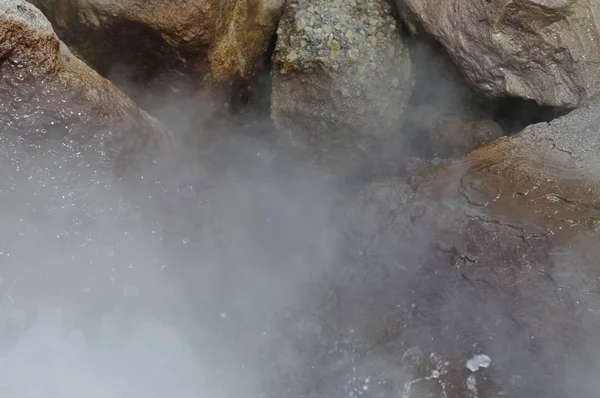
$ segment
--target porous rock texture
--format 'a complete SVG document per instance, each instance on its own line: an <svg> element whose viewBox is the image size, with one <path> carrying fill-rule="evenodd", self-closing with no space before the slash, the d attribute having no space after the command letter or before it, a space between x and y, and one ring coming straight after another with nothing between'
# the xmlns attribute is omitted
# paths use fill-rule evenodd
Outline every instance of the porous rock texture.
<svg viewBox="0 0 600 398"><path fill-rule="evenodd" d="M458 160L407 179L377 181L369 185L339 213L344 237L342 261L320 297L316 291L301 312L290 315L290 333L301 327L319 332L294 335L293 346L316 348L278 355L292 355L305 366L289 382L297 393L321 397L357 395L366 391L374 396L517 397L593 396L597 351L598 338L593 332L600 324L598 295L600 263L598 246L600 211L600 98L594 98L579 109L552 122L532 125L514 137L505 137ZM472 372L465 363L479 353L492 358L490 367Z"/></svg>
<svg viewBox="0 0 600 398"><path fill-rule="evenodd" d="M79 144L88 147L100 157L102 163L120 173L124 171L137 156L153 148L172 143L171 133L159 122L137 107L127 96L73 55L55 34L50 23L38 9L23 0L1 0L0 5L0 68L2 75L0 91L0 115L2 122L2 133L36 141L45 140L56 140L67 145Z"/></svg>
<svg viewBox="0 0 600 398"><path fill-rule="evenodd" d="M132 70L132 78L145 83L152 81L166 87L183 82L177 89L184 89L189 83L189 77L213 78L220 81L237 77L248 78L259 70L282 11L283 0L86 0L30 0L49 18L61 38L89 64L104 75L109 74L112 66L121 65Z"/></svg>
<svg viewBox="0 0 600 398"><path fill-rule="evenodd" d="M310 157L315 163L337 171L349 171L376 156L379 161L385 158L385 149L402 148L399 130L405 104L412 87L410 57L391 12L391 6L382 0L350 1L341 0L325 1L291 0L287 4L277 32L277 39L273 60L273 85L271 115L283 141L299 153Z"/></svg>
<svg viewBox="0 0 600 398"><path fill-rule="evenodd" d="M424 32L442 45L473 86L490 96L497 97L511 96L534 100L543 105L566 108L573 108L600 91L600 32L598 28L600 21L600 4L584 0L479 0L467 2L459 0L396 0L407 24L415 32Z"/></svg>

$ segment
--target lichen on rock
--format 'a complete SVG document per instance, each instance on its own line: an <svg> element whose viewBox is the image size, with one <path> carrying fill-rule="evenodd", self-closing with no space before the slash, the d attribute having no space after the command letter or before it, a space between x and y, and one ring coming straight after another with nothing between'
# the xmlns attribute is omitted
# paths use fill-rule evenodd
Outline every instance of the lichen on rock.
<svg viewBox="0 0 600 398"><path fill-rule="evenodd" d="M271 115L284 141L321 164L334 169L347 170L366 161L383 146L399 147L402 140L398 132L405 104L412 88L410 55L391 12L391 7L382 0L354 1L321 1L293 0L288 3L277 32L277 41L273 58L273 89Z"/></svg>
<svg viewBox="0 0 600 398"><path fill-rule="evenodd" d="M233 76L248 78L262 69L262 65L283 9L284 0L238 0L223 22L219 34L210 51L209 58L213 77L218 80L229 79Z"/></svg>
<svg viewBox="0 0 600 398"><path fill-rule="evenodd" d="M39 7L52 22L61 38L72 47L93 67L105 75L114 64L122 64L132 68L138 80L147 83L156 80L156 84L161 84L161 78L174 80L179 74L197 80L214 78L220 81L237 77L247 78L262 68L261 62L269 45L283 7L283 0L188 0L147 1L131 0L59 0L55 1L29 0Z"/></svg>

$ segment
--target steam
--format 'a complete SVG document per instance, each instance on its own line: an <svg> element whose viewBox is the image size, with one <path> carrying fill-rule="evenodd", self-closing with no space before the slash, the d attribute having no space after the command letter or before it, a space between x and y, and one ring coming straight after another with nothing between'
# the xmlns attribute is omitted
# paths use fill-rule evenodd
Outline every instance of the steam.
<svg viewBox="0 0 600 398"><path fill-rule="evenodd" d="M101 339L90 345L81 331L69 331L64 325L64 315L56 308L42 307L33 326L23 333L15 344L3 352L0 363L4 370L0 379L0 387L5 397L34 396L71 398L80 397L163 397L167 395L182 397L196 397L199 391L209 393L210 384L204 378L208 373L201 362L183 342L182 337L174 330L156 322L148 321L137 323L128 337L120 337L116 332L116 327L110 318L104 319L99 326ZM210 396L219 396L212 391Z"/></svg>
<svg viewBox="0 0 600 398"><path fill-rule="evenodd" d="M4 397L145 397L279 397L288 396L425 398L429 396L452 397L451 380L459 380L474 398L487 385L503 382L518 394L526 383L548 384L542 388L525 390L533 395L556 387L545 369L520 372L543 357L533 357L531 337L519 334L524 328L513 326L514 297L485 295L457 275L443 256L441 271L425 281L416 268L419 261L435 257L430 248L440 229L451 227L452 217L440 217L435 224L413 227L406 212L391 220L386 231L374 222L377 215L367 212L360 233L371 237L381 259L366 257L358 259L343 255L344 230L331 219L355 192L327 173L297 162L275 146L267 115L239 116L234 122L221 123L221 110L226 106L202 94L182 101L137 91L147 105L178 134L191 139L198 156L183 159L169 154L144 168L135 180L114 181L108 160L92 145L74 147L59 141L35 143L16 137L0 136L0 370L0 394ZM444 77L427 87L424 82L413 103L435 101L437 107L473 109L473 98ZM409 184L398 184L395 192L386 188L373 195L379 200L398 200L394 205L399 214L415 194ZM595 383L578 384L580 360L570 357L573 382L564 388L568 391L596 392ZM407 155L421 155L422 138L409 122L403 131L417 142ZM446 66L440 59L421 56L419 62L432 63L421 69L435 75ZM392 333L413 319L417 313L424 326L405 335ZM544 308L545 298L524 296L524 311ZM540 322L561 331L564 324L545 313ZM571 352L557 344L546 351L559 355ZM481 344L470 337L494 337ZM197 100L206 105L206 111L197 112ZM121 75L121 84L136 88ZM548 284L539 291L554 294ZM468 351L459 363L450 361Z"/></svg>
<svg viewBox="0 0 600 398"><path fill-rule="evenodd" d="M328 177L319 172L304 170L285 160L284 167L273 169L262 159L271 151L262 142L232 139L219 151L233 162L205 165L195 160L173 158L169 154L142 170L137 181L114 181L109 161L93 143L82 147L51 140L41 143L4 135L0 139L2 188L0 192L0 216L3 221L0 231L1 285L0 362L5 370L0 378L0 390L6 397L135 397L260 396L264 374L277 370L261 357L271 341L274 315L294 306L307 294L303 288L333 261L337 238L329 223L328 213L335 197Z"/></svg>

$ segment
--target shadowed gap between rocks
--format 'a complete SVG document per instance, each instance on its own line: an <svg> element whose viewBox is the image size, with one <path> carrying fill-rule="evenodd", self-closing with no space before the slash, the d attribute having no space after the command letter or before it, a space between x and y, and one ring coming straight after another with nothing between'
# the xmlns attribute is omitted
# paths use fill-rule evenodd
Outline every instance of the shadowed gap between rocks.
<svg viewBox="0 0 600 398"><path fill-rule="evenodd" d="M467 83L459 70L438 43L425 37L417 37L410 42L415 66L415 86L409 104L408 113L403 131L410 136L415 155L427 159L441 156L435 152L435 136L441 133L443 140L438 145L455 145L458 150L447 152L451 158L457 158L500 136L511 136L529 125L542 122L548 122L567 113L569 110L537 105L535 101L516 98L492 99L474 90ZM496 132L490 137L481 137L479 144L467 138L477 136L480 130L490 128ZM398 20L405 34L410 36L410 32L403 20ZM460 144L465 137L468 142Z"/></svg>

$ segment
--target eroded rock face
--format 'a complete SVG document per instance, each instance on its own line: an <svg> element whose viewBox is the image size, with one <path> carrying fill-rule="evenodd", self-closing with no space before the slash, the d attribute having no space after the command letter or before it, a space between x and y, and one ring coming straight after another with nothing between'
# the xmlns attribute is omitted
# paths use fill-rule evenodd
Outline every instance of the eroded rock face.
<svg viewBox="0 0 600 398"><path fill-rule="evenodd" d="M331 397L354 395L416 397L428 396L461 397L558 397L592 393L596 385L588 369L597 369L595 348L599 341L592 331L600 325L597 294L600 266L597 245L600 214L599 123L600 97L554 122L533 125L514 137L502 138L460 160L408 179L376 182L367 187L340 214L345 235L344 260L326 283L330 287L313 296L305 308L290 317L290 347L304 347L293 354L307 367L287 381L300 394ZM466 362L480 353L492 359L489 367L471 371ZM310 333L293 334L301 326Z"/></svg>
<svg viewBox="0 0 600 398"><path fill-rule="evenodd" d="M262 64L262 58L269 45L282 10L283 0L233 0L221 1L191 0L147 1L129 0L125 1L75 0L32 0L48 17L67 44L75 49L80 56L102 74L107 75L113 66L119 65L133 70L132 77L141 82L153 81L165 87L182 83L174 89L185 90L190 83L186 77L210 77L220 81L238 76L246 78L254 74Z"/></svg>
<svg viewBox="0 0 600 398"><path fill-rule="evenodd" d="M573 108L600 91L599 64L600 45L598 28L600 9L596 3L584 1L546 1L528 0L522 1L480 0L467 3L457 0L397 0L405 18L413 30L426 32L443 46L471 84L488 95L495 97L513 96L534 100L543 105Z"/></svg>
<svg viewBox="0 0 600 398"><path fill-rule="evenodd" d="M261 69L263 59L271 42L283 10L284 0L237 0L226 18L210 52L209 58L213 76L218 80L224 80L236 76L247 78L251 76Z"/></svg>
<svg viewBox="0 0 600 398"><path fill-rule="evenodd" d="M380 160L385 157L385 149L403 147L399 129L405 103L412 87L410 58L391 13L390 6L382 0L356 1L322 1L295 0L288 3L281 21L273 61L273 89L271 115L282 138L291 147L312 158L316 163L335 170L348 170L376 157Z"/></svg>
<svg viewBox="0 0 600 398"><path fill-rule="evenodd" d="M51 25L41 12L30 4L21 0L5 0L0 2L0 27L2 86L0 90L0 116L2 120L2 133L25 138L33 141L54 139L67 145L84 145L97 153L101 162L123 173L136 156L172 140L170 133L156 120L141 110L128 98L113 85L71 54L54 33Z"/></svg>

